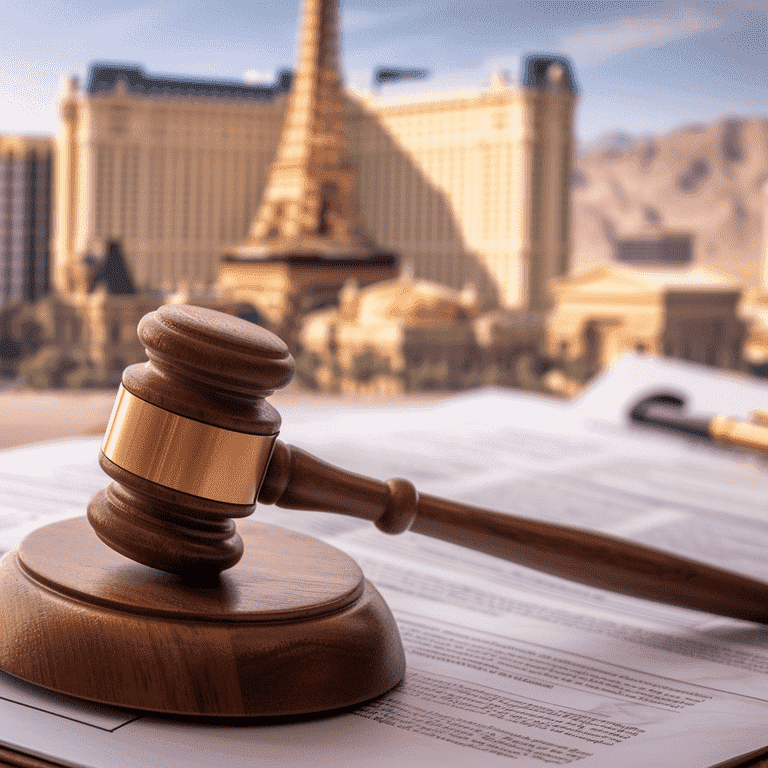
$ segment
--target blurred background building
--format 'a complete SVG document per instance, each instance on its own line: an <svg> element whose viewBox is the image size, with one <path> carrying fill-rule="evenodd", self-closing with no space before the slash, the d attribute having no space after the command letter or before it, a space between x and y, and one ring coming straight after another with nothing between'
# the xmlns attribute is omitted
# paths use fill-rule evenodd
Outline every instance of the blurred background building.
<svg viewBox="0 0 768 768"><path fill-rule="evenodd" d="M290 75L282 74L274 86L264 87L234 82L190 80L147 75L140 67L92 65L88 84L83 91L74 77L69 79L61 103L61 123L57 143L56 225L52 271L54 287L64 294L82 289L81 261L108 240L119 241L133 279L140 289L170 290L184 280L193 285L210 286L216 281L220 253L243 237L262 194L283 120L284 102L280 96L290 87Z"/></svg>
<svg viewBox="0 0 768 768"><path fill-rule="evenodd" d="M747 326L738 313L742 293L738 281L701 268L675 269L663 266L654 268L599 267L555 282L556 309L548 322L548 342L551 355L569 369L575 380L585 381L626 352L648 352L727 369L740 369Z"/></svg>
<svg viewBox="0 0 768 768"><path fill-rule="evenodd" d="M494 87L471 96L439 95L399 103L373 98L346 101L348 134L358 172L362 215L378 245L413 262L415 275L458 289L472 281L486 306L541 310L551 305L547 279L567 273L570 248L570 183L573 152L573 111L576 99L575 77L566 60L532 57L524 63L523 87L513 88L500 76ZM63 98L58 150L54 284L61 292L77 289L79 262L100 240L119 240L137 287L163 290L183 280L203 287L217 282L220 254L242 243L259 208L285 116L287 74L271 87L149 76L140 69L96 64L84 90L71 79Z"/></svg>
<svg viewBox="0 0 768 768"><path fill-rule="evenodd" d="M0 308L13 302L23 301L32 302L45 295L49 288L50 242L51 226L53 143L50 139L18 136L0 136Z"/></svg>

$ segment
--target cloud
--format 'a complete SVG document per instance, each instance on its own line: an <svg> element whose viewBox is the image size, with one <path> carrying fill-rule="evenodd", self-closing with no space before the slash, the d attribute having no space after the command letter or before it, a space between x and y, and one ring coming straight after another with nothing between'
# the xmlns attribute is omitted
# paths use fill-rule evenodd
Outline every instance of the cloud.
<svg viewBox="0 0 768 768"><path fill-rule="evenodd" d="M267 83L272 83L275 79L275 74L273 70L259 70L250 68L243 73L242 78L246 83L257 85Z"/></svg>
<svg viewBox="0 0 768 768"><path fill-rule="evenodd" d="M670 13L641 16L625 16L606 22L589 25L561 37L557 43L557 49L574 58L580 67L599 65L625 52L663 45L724 26L722 20L691 7L681 7Z"/></svg>

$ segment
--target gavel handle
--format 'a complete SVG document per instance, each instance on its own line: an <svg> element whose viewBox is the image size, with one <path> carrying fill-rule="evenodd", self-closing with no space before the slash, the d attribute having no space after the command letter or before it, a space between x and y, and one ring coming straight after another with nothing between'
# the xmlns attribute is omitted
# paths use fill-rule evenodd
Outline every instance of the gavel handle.
<svg viewBox="0 0 768 768"><path fill-rule="evenodd" d="M372 521L382 531L394 534L409 530L495 556L531 568L583 584L641 598L745 620L768 623L768 584L614 537L567 526L538 521L449 501L430 495L419 495L410 481L398 479L383 482L337 468L294 446L277 441L259 493L258 502L294 509L342 513Z"/></svg>

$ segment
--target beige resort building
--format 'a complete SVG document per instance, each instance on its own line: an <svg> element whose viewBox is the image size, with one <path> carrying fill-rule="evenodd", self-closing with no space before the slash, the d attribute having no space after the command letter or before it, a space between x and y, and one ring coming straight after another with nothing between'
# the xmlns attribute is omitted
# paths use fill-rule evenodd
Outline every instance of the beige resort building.
<svg viewBox="0 0 768 768"><path fill-rule="evenodd" d="M283 101L279 96L289 84L285 76L273 87L148 76L139 68L94 65L86 91L81 90L76 78L69 79L61 101L61 120L57 143L56 188L52 276L53 287L65 294L82 289L81 261L104 241L119 241L129 270L139 290L171 290L184 279L201 288L216 282L217 260L224 247L238 240L247 228L265 182L283 119Z"/></svg>
<svg viewBox="0 0 768 768"><path fill-rule="evenodd" d="M299 334L301 353L297 359L297 375L306 385L323 391L340 393L389 394L446 389L461 389L491 384L537 388L536 376L531 375L530 364L541 343L539 325L505 313L494 312L482 313L478 295L470 284L460 291L430 281L415 279L407 267L398 278L361 288L352 280L341 291L338 306L308 314Z"/></svg>
<svg viewBox="0 0 768 768"><path fill-rule="evenodd" d="M491 86L471 93L435 93L404 100L347 96L350 150L358 169L362 214L377 244L414 263L415 275L458 289L472 281L484 307L538 311L550 307L549 278L567 274L570 249L570 185L576 88L572 70L566 60L532 56L525 61L521 87L511 87L503 76ZM268 88L231 82L190 80L146 74L141 68L95 65L84 90L71 78L61 101L61 125L57 141L55 225L52 283L62 293L83 287L78 264L97 242L118 240L138 290L171 288L184 278L200 289L217 283L220 255L243 241L257 210L278 145L286 106L287 76Z"/></svg>

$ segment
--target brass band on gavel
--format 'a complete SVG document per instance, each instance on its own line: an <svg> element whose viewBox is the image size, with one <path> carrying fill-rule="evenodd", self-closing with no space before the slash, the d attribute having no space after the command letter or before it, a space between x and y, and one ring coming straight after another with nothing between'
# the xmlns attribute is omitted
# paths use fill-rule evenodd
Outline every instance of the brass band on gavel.
<svg viewBox="0 0 768 768"><path fill-rule="evenodd" d="M163 486L208 499L235 504L253 504L272 451L276 435L267 436L242 433L210 425L172 413L140 399L121 386L102 444L102 451L107 458L127 471Z"/></svg>

